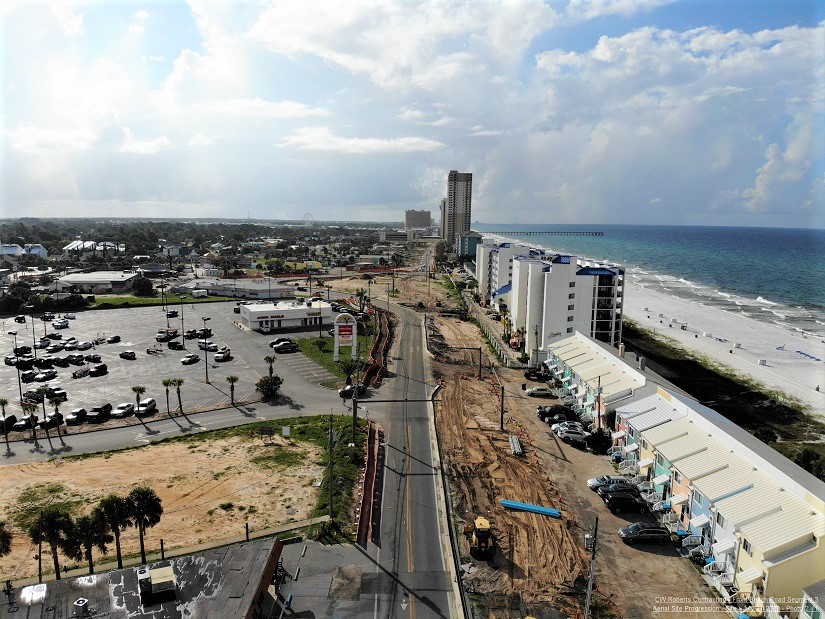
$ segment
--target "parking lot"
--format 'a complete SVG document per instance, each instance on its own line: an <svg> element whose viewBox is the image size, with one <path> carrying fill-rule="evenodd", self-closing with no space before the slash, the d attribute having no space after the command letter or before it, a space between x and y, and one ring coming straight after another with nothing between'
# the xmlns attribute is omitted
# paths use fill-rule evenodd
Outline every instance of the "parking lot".
<svg viewBox="0 0 825 619"><path fill-rule="evenodd" d="M266 335L242 329L238 324L233 302L174 306L181 316L168 318L161 306L79 312L66 329L59 330L63 341L73 336L79 341L94 341L114 335L120 336L120 342L99 344L82 354L98 353L109 372L103 376L72 379L72 373L81 366L55 367L57 377L44 383L39 382L23 383L22 390L36 389L42 385L63 387L69 396L59 409L65 414L77 407L90 408L106 403L136 402L132 386L141 385L147 389L141 398L156 398L160 415L166 413L165 389L160 381L166 378L180 378L184 380L181 390L184 411L192 412L230 406L230 389L225 377L235 375L239 379L235 386L235 402L256 400L255 384L269 369L263 358L271 354L277 357L273 371L285 380L281 392L294 409L308 413L329 412L330 405L343 406L333 390L319 386L319 377L329 380L329 375L301 354L275 355L267 344L277 335ZM209 339L219 347L228 346L231 350L232 359L216 363L214 352L199 350L197 340L178 337L173 341L184 343L185 350L170 350L167 344L156 342L157 331L171 327L186 330L203 328L204 320L213 333ZM0 395L8 400L7 412L20 418L18 379L16 367L3 364L0 368ZM14 339L8 331L17 331L17 346L32 345L32 325L30 316L25 324L18 324L10 317L4 320L5 342L2 356L13 355ZM180 363L187 353L197 353L201 360L189 366ZM34 328L36 340L44 335L44 324L36 315ZM286 334L292 337L313 337L317 331ZM122 359L120 352L135 351L135 360ZM177 408L177 397L173 387L170 393L170 406ZM62 358L77 351L61 351L51 355ZM46 322L45 333L55 332L50 322ZM37 350L37 357L45 356L45 350ZM150 355L147 348L160 351Z"/></svg>

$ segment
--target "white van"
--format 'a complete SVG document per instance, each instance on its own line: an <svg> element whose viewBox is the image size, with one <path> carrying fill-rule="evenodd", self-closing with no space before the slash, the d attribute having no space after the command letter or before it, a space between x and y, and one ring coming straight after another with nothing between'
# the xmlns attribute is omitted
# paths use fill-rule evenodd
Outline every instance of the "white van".
<svg viewBox="0 0 825 619"><path fill-rule="evenodd" d="M152 398L148 398L141 401L140 402L135 414L139 417L142 416L147 416L155 412L156 408L156 400Z"/></svg>

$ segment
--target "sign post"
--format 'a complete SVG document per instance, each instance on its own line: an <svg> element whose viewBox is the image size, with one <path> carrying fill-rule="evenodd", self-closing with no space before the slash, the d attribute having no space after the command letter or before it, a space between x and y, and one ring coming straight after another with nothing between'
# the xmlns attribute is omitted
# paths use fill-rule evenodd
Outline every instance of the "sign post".
<svg viewBox="0 0 825 619"><path fill-rule="evenodd" d="M334 325L334 349L333 360L337 362L340 358L339 350L341 346L351 346L352 351L350 355L354 358L357 353L357 348L356 325L354 317L348 314L340 314L335 318Z"/></svg>

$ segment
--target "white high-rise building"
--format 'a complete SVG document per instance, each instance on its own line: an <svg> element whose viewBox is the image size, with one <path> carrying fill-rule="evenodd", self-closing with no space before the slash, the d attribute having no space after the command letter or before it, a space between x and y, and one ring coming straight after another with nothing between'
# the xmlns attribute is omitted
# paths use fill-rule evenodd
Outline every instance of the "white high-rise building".
<svg viewBox="0 0 825 619"><path fill-rule="evenodd" d="M472 173L461 173L455 170L451 170L448 175L447 196L442 202L442 209L441 218L442 222L441 237L445 241L449 249L457 246L457 236L470 230L472 193Z"/></svg>
<svg viewBox="0 0 825 619"><path fill-rule="evenodd" d="M482 298L482 304L486 305L494 301L503 302L498 298L510 292L504 289L512 283L513 265L513 258L518 255L534 255L537 250L533 250L528 246L511 243L497 243L485 241L476 247L476 278L478 282L479 292Z"/></svg>

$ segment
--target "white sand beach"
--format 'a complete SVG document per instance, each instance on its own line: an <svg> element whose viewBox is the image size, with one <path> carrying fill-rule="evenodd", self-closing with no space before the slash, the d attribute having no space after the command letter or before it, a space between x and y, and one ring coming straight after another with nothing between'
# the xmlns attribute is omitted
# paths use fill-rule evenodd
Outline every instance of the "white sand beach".
<svg viewBox="0 0 825 619"><path fill-rule="evenodd" d="M660 293L626 281L625 300L625 315L643 327L672 338L685 348L696 352L731 368L742 375L748 375L768 387L782 391L808 405L812 413L825 420L825 342L822 338L804 335L786 328ZM687 330L680 329L686 324Z"/></svg>

